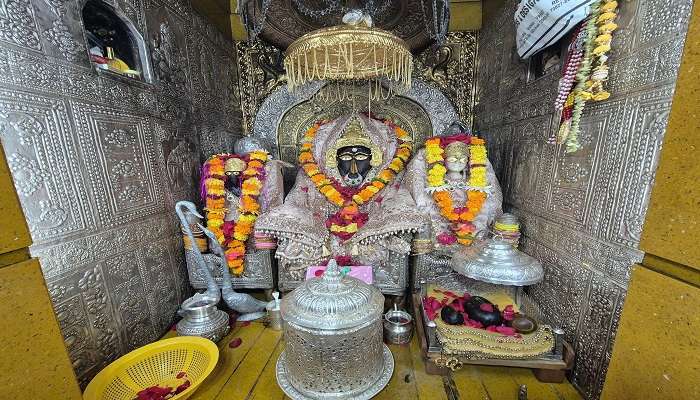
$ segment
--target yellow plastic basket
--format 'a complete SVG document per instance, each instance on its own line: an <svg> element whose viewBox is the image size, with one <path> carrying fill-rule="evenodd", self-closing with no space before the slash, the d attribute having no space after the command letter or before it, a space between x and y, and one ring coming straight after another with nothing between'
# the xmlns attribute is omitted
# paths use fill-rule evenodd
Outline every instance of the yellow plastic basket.
<svg viewBox="0 0 700 400"><path fill-rule="evenodd" d="M217 346L208 339L192 336L182 336L173 338L161 340L139 348L117 359L96 375L87 387L83 395L83 400L132 400L137 398L137 393L146 388L158 385L174 387L178 383L177 375L181 372L185 372L191 386L171 399L183 400L187 399L213 370L218 360L219 352Z"/></svg>

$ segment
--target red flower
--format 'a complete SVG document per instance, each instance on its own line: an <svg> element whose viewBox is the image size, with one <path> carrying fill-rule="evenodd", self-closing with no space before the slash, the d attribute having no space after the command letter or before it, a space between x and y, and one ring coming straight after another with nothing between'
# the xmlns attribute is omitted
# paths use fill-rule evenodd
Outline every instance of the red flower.
<svg viewBox="0 0 700 400"><path fill-rule="evenodd" d="M482 303L479 307L482 311L489 312L493 312L494 310L494 308L492 304L486 303Z"/></svg>
<svg viewBox="0 0 700 400"><path fill-rule="evenodd" d="M165 400L166 397L173 393L172 388L168 387L159 387L158 385L146 388L138 392L136 400Z"/></svg>
<svg viewBox="0 0 700 400"><path fill-rule="evenodd" d="M183 372L179 372L176 376L177 379L180 379L187 376L186 372L182 371Z"/></svg>
<svg viewBox="0 0 700 400"><path fill-rule="evenodd" d="M466 326L479 329L483 328L483 324L478 321L470 319L466 319L464 323Z"/></svg>
<svg viewBox="0 0 700 400"><path fill-rule="evenodd" d="M187 380L182 384L180 385L175 389L174 394L178 394L185 390L191 386L191 384L189 380Z"/></svg>
<svg viewBox="0 0 700 400"><path fill-rule="evenodd" d="M457 240L456 236L450 233L444 232L437 236L438 243L442 245L449 245L454 244Z"/></svg>
<svg viewBox="0 0 700 400"><path fill-rule="evenodd" d="M443 148L451 143L456 142L463 142L467 144L469 144L471 140L471 136L463 133L464 134L451 135L453 136L440 137L441 143L441 147L444 147Z"/></svg>
<svg viewBox="0 0 700 400"><path fill-rule="evenodd" d="M225 237L228 238L233 237L233 235L236 223L235 221L225 221L223 225L223 232Z"/></svg>
<svg viewBox="0 0 700 400"><path fill-rule="evenodd" d="M437 312L444 306L433 297L432 297L427 297L423 299L423 305L427 316L429 320L434 320L437 315Z"/></svg>
<svg viewBox="0 0 700 400"><path fill-rule="evenodd" d="M515 336L517 332L514 328L505 326L498 326L494 328L496 329L496 331L504 335L509 336Z"/></svg>
<svg viewBox="0 0 700 400"><path fill-rule="evenodd" d="M504 309L502 313L503 319L507 321L511 321L514 319L515 313L512 305L507 305Z"/></svg>

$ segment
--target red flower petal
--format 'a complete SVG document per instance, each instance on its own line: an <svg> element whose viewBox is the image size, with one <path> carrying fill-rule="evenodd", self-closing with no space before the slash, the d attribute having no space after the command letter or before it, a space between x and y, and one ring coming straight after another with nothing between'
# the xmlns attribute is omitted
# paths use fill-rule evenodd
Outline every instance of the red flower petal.
<svg viewBox="0 0 700 400"><path fill-rule="evenodd" d="M180 385L175 389L174 394L178 394L185 390L191 386L191 384L189 380L187 380L182 384Z"/></svg>
<svg viewBox="0 0 700 400"><path fill-rule="evenodd" d="M516 330L514 328L505 326L499 326L495 327L496 331L504 335L509 336L513 336L516 334Z"/></svg>
<svg viewBox="0 0 700 400"><path fill-rule="evenodd" d="M240 326L241 327L246 327L250 325L250 322L249 321L245 321L241 323Z"/></svg>
<svg viewBox="0 0 700 400"><path fill-rule="evenodd" d="M479 307L482 311L489 312L493 312L494 310L494 306L488 303L481 303Z"/></svg>
<svg viewBox="0 0 700 400"><path fill-rule="evenodd" d="M319 277L323 275L324 271L324 270L319 269L315 271L314 274L315 277Z"/></svg>
<svg viewBox="0 0 700 400"><path fill-rule="evenodd" d="M177 379L180 379L187 376L186 372L182 371L183 372L179 372L176 376Z"/></svg>
<svg viewBox="0 0 700 400"><path fill-rule="evenodd" d="M240 338L235 338L228 344L229 348L235 348L239 347L242 343L242 339Z"/></svg>

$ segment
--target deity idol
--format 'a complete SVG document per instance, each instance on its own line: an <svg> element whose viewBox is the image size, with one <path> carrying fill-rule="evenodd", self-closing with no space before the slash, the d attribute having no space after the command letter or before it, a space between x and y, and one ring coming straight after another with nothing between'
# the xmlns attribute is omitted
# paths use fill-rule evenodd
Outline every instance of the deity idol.
<svg viewBox="0 0 700 400"><path fill-rule="evenodd" d="M414 244L418 253L431 253L448 257L455 251L464 246L470 246L473 241L484 238L495 218L502 213L502 196L500 186L487 156L484 139L462 133L453 133L457 126L453 124L451 134L426 139L425 148L418 152L408 167L405 180L418 208L430 216L430 227Z"/></svg>
<svg viewBox="0 0 700 400"><path fill-rule="evenodd" d="M362 115L343 116L333 121L317 123L307 131L301 145L299 156L300 169L294 186L282 205L259 217L255 231L273 235L279 240L276 256L279 260L280 286L283 290L291 289L303 280L307 267L324 263L332 256L342 264L374 266L375 283L386 292L402 292L405 285L405 274L411 234L421 229L424 222L409 193L401 184L404 167L411 155L412 148L407 132L388 121L382 121Z"/></svg>
<svg viewBox="0 0 700 400"><path fill-rule="evenodd" d="M269 250L275 247L274 239L268 236L261 235L253 237L253 227L259 214L283 203L283 187L280 161L270 159L268 152L251 138L243 138L236 143L237 154L226 153L213 155L205 163L202 169L201 184L202 196L206 218L206 226L217 238L224 251L226 261L230 270L234 275L234 286L239 287L250 287L272 289L273 283ZM191 283L196 288L201 288L204 284L204 277L198 272L192 250L186 243L186 254ZM220 259L207 252L204 256L217 281L221 282L221 276L215 265ZM196 224L197 220L192 214L188 214L189 224L196 237L199 233ZM204 246L199 246L201 250L206 250L206 241ZM252 259L255 265L248 265ZM253 269L246 271L247 266Z"/></svg>

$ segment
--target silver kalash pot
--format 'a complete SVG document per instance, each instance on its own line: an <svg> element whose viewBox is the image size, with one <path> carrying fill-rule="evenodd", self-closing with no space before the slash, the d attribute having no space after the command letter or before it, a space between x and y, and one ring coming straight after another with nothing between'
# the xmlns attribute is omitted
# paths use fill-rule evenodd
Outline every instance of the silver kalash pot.
<svg viewBox="0 0 700 400"><path fill-rule="evenodd" d="M197 336L204 337L216 342L223 338L229 331L230 327L228 314L216 307L219 300L207 296L203 294L198 293L184 301L179 312L184 318L176 324L176 330L179 336Z"/></svg>
<svg viewBox="0 0 700 400"><path fill-rule="evenodd" d="M391 378L394 366L392 354L382 341L382 316L384 297L376 288L350 276L342 276L336 263L332 259L322 277L310 279L281 300L281 309L286 347L277 362L277 381L284 392L292 399L369 399L381 391Z"/></svg>

